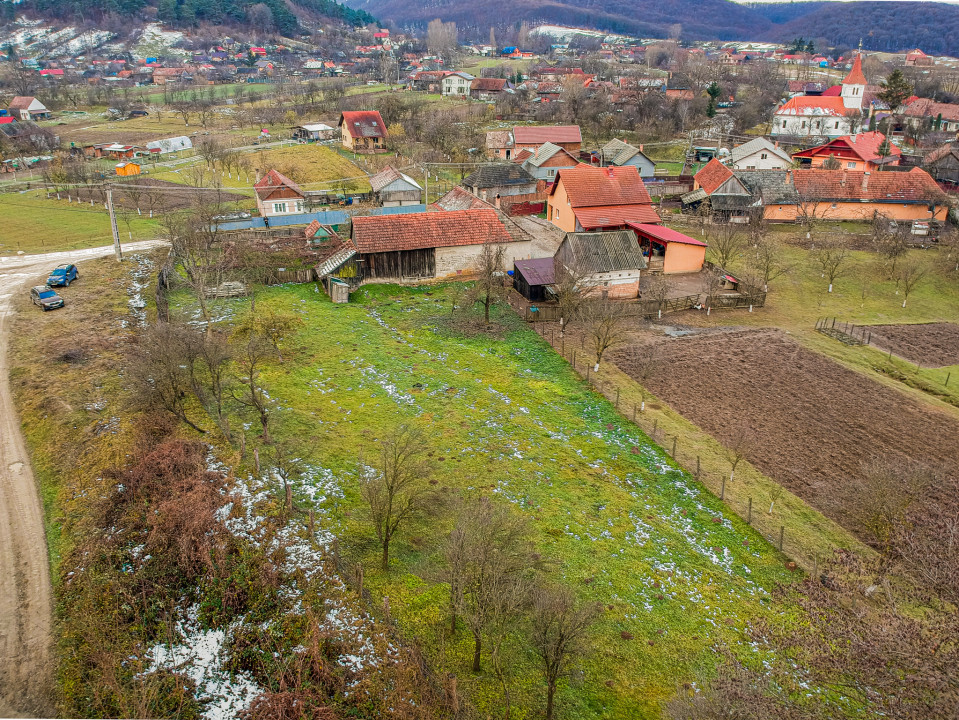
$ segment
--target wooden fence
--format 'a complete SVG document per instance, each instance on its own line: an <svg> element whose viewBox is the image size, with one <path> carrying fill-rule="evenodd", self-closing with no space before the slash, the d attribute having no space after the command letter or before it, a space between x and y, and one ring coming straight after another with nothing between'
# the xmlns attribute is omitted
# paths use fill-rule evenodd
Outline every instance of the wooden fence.
<svg viewBox="0 0 959 720"><path fill-rule="evenodd" d="M847 345L856 346L867 345L871 344L871 328L867 326L859 326L846 322L837 322L837 318L824 317L817 319L815 327L818 332L833 338Z"/></svg>
<svg viewBox="0 0 959 720"><path fill-rule="evenodd" d="M277 285L287 283L306 283L314 281L316 278L315 272L313 268L305 268L307 269L292 270L278 269L270 271L266 282L270 285Z"/></svg>

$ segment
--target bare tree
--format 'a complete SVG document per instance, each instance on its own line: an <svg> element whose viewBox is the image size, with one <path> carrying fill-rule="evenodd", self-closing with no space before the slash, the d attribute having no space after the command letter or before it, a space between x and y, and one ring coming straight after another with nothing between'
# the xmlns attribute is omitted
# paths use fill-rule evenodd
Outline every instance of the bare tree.
<svg viewBox="0 0 959 720"><path fill-rule="evenodd" d="M570 324L576 320L583 304L586 300L587 288L585 283L587 275L575 262L565 263L558 257L554 257L554 282L552 286L553 293L560 311L560 334L562 338Z"/></svg>
<svg viewBox="0 0 959 720"><path fill-rule="evenodd" d="M903 291L903 298L902 307L905 308L908 297L911 293L924 278L928 272L927 268L921 265L917 262L909 262L903 264L897 276L898 286Z"/></svg>
<svg viewBox="0 0 959 720"><path fill-rule="evenodd" d="M751 432L745 428L741 428L735 432L730 442L725 444L725 451L726 457L731 466L729 481L731 486L734 479L735 470L746 455L750 453L753 448L754 438Z"/></svg>
<svg viewBox="0 0 959 720"><path fill-rule="evenodd" d="M885 259L890 277L894 277L896 273L896 266L899 260L906 254L908 247L908 230L884 215L876 213L873 220L873 242L877 252Z"/></svg>
<svg viewBox="0 0 959 720"><path fill-rule="evenodd" d="M612 300L607 296L589 299L582 307L581 313L585 330L588 334L593 345L595 356L594 372L599 371L599 366L604 354L608 349L624 342L628 336L628 322L623 304Z"/></svg>
<svg viewBox="0 0 959 720"><path fill-rule="evenodd" d="M425 449L423 435L411 426L402 425L395 430L390 437L381 441L377 467L369 467L361 464L359 474L362 495L369 509L371 521L382 550L382 570L389 570L389 544L403 524L417 517L422 513L429 494L425 483L432 469L424 453Z"/></svg>
<svg viewBox="0 0 959 720"><path fill-rule="evenodd" d="M788 272L792 267L785 262L785 257L781 244L771 237L766 236L759 240L752 249L750 260L751 264L763 286L764 291L768 291L769 283Z"/></svg>
<svg viewBox="0 0 959 720"><path fill-rule="evenodd" d="M832 293L834 282L849 269L850 254L844 246L830 243L821 246L814 251L813 258L819 265L822 272L821 276L828 279L828 292Z"/></svg>
<svg viewBox="0 0 959 720"><path fill-rule="evenodd" d="M735 223L726 223L716 227L711 234L708 249L718 266L724 269L728 270L732 262L742 254L747 244L747 239L743 233L741 227Z"/></svg>
<svg viewBox="0 0 959 720"><path fill-rule="evenodd" d="M255 334L250 336L236 348L234 354L240 388L231 391L234 399L255 411L262 427L262 439L267 444L271 443L269 432L270 409L268 396L265 392L260 378L260 374L267 361L275 355L271 345L260 336Z"/></svg>
<svg viewBox="0 0 959 720"><path fill-rule="evenodd" d="M490 307L497 302L505 302L508 293L507 276L504 268L506 251L504 246L486 242L482 247L479 255L472 269L475 280L470 291L470 304L479 303L483 305L485 321L488 327L490 321Z"/></svg>
<svg viewBox="0 0 959 720"><path fill-rule="evenodd" d="M206 432L188 417L186 410L191 389L188 345L191 339L192 331L185 327L167 323L159 323L144 329L138 336L136 350L129 374L134 390L134 399L148 406L159 406L198 432Z"/></svg>
<svg viewBox="0 0 959 720"><path fill-rule="evenodd" d="M589 628L600 615L601 607L598 603L578 604L571 590L563 586L545 585L534 591L530 640L533 650L540 659L547 687L546 720L553 720L555 713L555 694L559 680L568 673L571 662L586 652L586 638Z"/></svg>

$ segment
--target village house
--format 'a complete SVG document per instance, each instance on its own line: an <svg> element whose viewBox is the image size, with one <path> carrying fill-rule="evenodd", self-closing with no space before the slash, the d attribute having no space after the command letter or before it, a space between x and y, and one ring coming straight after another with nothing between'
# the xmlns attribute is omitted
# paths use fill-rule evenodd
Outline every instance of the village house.
<svg viewBox="0 0 959 720"><path fill-rule="evenodd" d="M630 299L638 297L641 271L648 266L637 243L635 234L630 229L598 232L568 232L556 253L556 266L564 269L573 276L582 278L581 283L586 295L600 294L615 299Z"/></svg>
<svg viewBox="0 0 959 720"><path fill-rule="evenodd" d="M507 90L513 88L506 79L494 78L474 78L471 83L469 93L471 98L483 101L492 102L496 100Z"/></svg>
<svg viewBox="0 0 959 720"><path fill-rule="evenodd" d="M517 126L513 128L512 133L513 144L515 151L526 149L534 152L546 142L550 142L561 147L575 156L581 151L582 137L579 126L572 125L570 126Z"/></svg>
<svg viewBox="0 0 959 720"><path fill-rule="evenodd" d="M525 149L520 151L514 158L513 162L519 164L534 178L541 181L552 182L559 170L571 168L579 164L579 160L561 147L552 143L548 142L541 146L534 152Z"/></svg>
<svg viewBox="0 0 959 720"><path fill-rule="evenodd" d="M853 131L850 118L857 116L861 119L867 81L862 69L862 56L857 54L849 73L842 81L839 96L828 95L816 96L797 96L790 99L775 111L770 134L774 136L819 137L833 138L849 134Z"/></svg>
<svg viewBox="0 0 959 720"><path fill-rule="evenodd" d="M457 72L446 73L441 82L442 90L442 95L449 96L466 97L470 95L472 83L475 79L474 76L464 72Z"/></svg>
<svg viewBox="0 0 959 720"><path fill-rule="evenodd" d="M511 268L516 260L530 257L531 243L527 240L516 241L509 233L493 208L380 216L353 217L352 240L358 254L364 278L370 280L409 282L470 276L480 257L484 243L505 248L504 269Z"/></svg>
<svg viewBox="0 0 959 720"><path fill-rule="evenodd" d="M498 208L508 209L513 203L534 202L542 199L537 192L538 187L537 180L521 166L512 164L504 164L484 165L477 168L460 183L468 192Z"/></svg>
<svg viewBox="0 0 959 720"><path fill-rule="evenodd" d="M31 120L46 119L50 117L50 112L36 97L30 96L17 96L12 99L8 108L10 116L22 121L25 120Z"/></svg>
<svg viewBox="0 0 959 720"><path fill-rule="evenodd" d="M343 111L338 124L340 129L342 144L349 150L359 153L369 153L386 151L387 129L378 111Z"/></svg>
<svg viewBox="0 0 959 720"><path fill-rule="evenodd" d="M573 168L560 171L547 196L547 219L560 228L568 232L577 232L606 229L619 229L627 227L629 223L657 223L662 222L654 209L648 192L636 168L632 166L598 168L583 163Z"/></svg>
<svg viewBox="0 0 959 720"><path fill-rule="evenodd" d="M879 132L863 132L857 134L839 137L819 146L794 153L792 157L799 162L801 167L821 168L830 158L839 163L838 167L849 170L877 170L881 167L898 165L901 158L901 150L889 142L887 153L884 157L879 152L887 136Z"/></svg>
<svg viewBox="0 0 959 720"><path fill-rule="evenodd" d="M730 153L729 164L735 169L752 170L787 169L792 165L793 161L789 154L765 138L759 137L733 148Z"/></svg>
<svg viewBox="0 0 959 720"><path fill-rule="evenodd" d="M492 159L511 160L513 155L514 147L512 132L508 130L487 131L486 140L487 156Z"/></svg>
<svg viewBox="0 0 959 720"><path fill-rule="evenodd" d="M959 104L943 103L924 98L910 98L906 104L897 111L897 117L905 124L916 126L925 125L928 129L945 132L959 132Z"/></svg>
<svg viewBox="0 0 959 720"><path fill-rule="evenodd" d="M617 167L632 166L636 168L642 178L652 178L655 174L655 163L642 151L642 147L637 148L617 138L614 138L592 155L592 164L602 166L613 166Z"/></svg>
<svg viewBox="0 0 959 720"><path fill-rule="evenodd" d="M904 62L907 67L929 67L934 65L934 60L920 49L917 48L906 52Z"/></svg>
<svg viewBox="0 0 959 720"><path fill-rule="evenodd" d="M370 177L370 182L373 192L380 204L384 207L395 207L421 204L422 198L422 188L416 180L390 166L386 166L383 170Z"/></svg>
<svg viewBox="0 0 959 720"><path fill-rule="evenodd" d="M294 182L272 168L266 175L254 184L257 206L260 215L265 218L302 213L306 211L306 196L302 189Z"/></svg>

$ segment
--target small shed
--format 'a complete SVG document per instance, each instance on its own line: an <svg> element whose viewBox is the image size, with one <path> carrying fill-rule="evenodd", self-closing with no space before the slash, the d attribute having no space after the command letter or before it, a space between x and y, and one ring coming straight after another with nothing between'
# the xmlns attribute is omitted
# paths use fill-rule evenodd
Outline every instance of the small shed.
<svg viewBox="0 0 959 720"><path fill-rule="evenodd" d="M548 299L548 287L554 283L554 258L535 258L514 261L513 287L525 298L531 302L542 302Z"/></svg>
<svg viewBox="0 0 959 720"><path fill-rule="evenodd" d="M320 141L333 139L337 129L322 123L313 123L311 124L305 124L293 127L293 139L311 141Z"/></svg>
<svg viewBox="0 0 959 720"><path fill-rule="evenodd" d="M121 162L115 166L115 171L117 176L133 176L140 175L141 169L140 164L133 162Z"/></svg>
<svg viewBox="0 0 959 720"><path fill-rule="evenodd" d="M372 189L380 203L384 207L394 207L414 205L419 204L422 199L422 188L416 180L390 166L386 166L383 170L371 177L370 182Z"/></svg>
<svg viewBox="0 0 959 720"><path fill-rule="evenodd" d="M648 266L636 241L635 234L630 229L598 232L571 232L567 233L555 256L563 266L582 278L583 285L616 299L636 298L639 292L640 272Z"/></svg>
<svg viewBox="0 0 959 720"><path fill-rule="evenodd" d="M706 243L664 226L649 224L638 224L630 223L629 226L637 233L640 248L647 261L651 272L661 271L665 274L698 272L702 269L705 259Z"/></svg>

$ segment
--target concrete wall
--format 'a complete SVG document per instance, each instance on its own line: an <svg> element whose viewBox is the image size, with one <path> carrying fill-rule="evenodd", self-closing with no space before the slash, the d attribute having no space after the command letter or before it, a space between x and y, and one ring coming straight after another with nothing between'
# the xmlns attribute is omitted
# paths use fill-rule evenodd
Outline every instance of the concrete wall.
<svg viewBox="0 0 959 720"><path fill-rule="evenodd" d="M483 246L479 244L475 245L436 248L435 254L436 272L436 277L440 279L453 278L461 276L465 279L469 277L481 254ZM504 270L512 269L515 261L531 258L532 247L530 241L503 244L506 250L504 260Z"/></svg>
<svg viewBox="0 0 959 720"><path fill-rule="evenodd" d="M704 261L706 248L702 246L690 245L681 243L669 242L666 250L663 269L664 274L696 272L701 271Z"/></svg>
<svg viewBox="0 0 959 720"><path fill-rule="evenodd" d="M753 169L759 170L778 169L788 169L792 163L767 150L759 150L745 157L734 164L734 169L740 170ZM761 157L766 154L765 158Z"/></svg>
<svg viewBox="0 0 959 720"><path fill-rule="evenodd" d="M771 136L826 137L831 139L852 133L848 120L844 117L822 115L805 117L799 116L777 116L773 118Z"/></svg>
<svg viewBox="0 0 959 720"><path fill-rule="evenodd" d="M815 207L815 214L818 219L860 221L871 222L876 212L896 221L932 220L933 218L926 204L860 203L838 202L834 207L828 203L821 203ZM796 221L799 214L797 205L771 205L765 207L765 218L771 221ZM949 209L944 206L936 206L935 220L944 221Z"/></svg>
<svg viewBox="0 0 959 720"><path fill-rule="evenodd" d="M606 292L611 299L629 299L636 298L639 292L640 272L637 268L636 270L605 273L597 273L586 277L583 284L592 287L586 294L592 296Z"/></svg>

